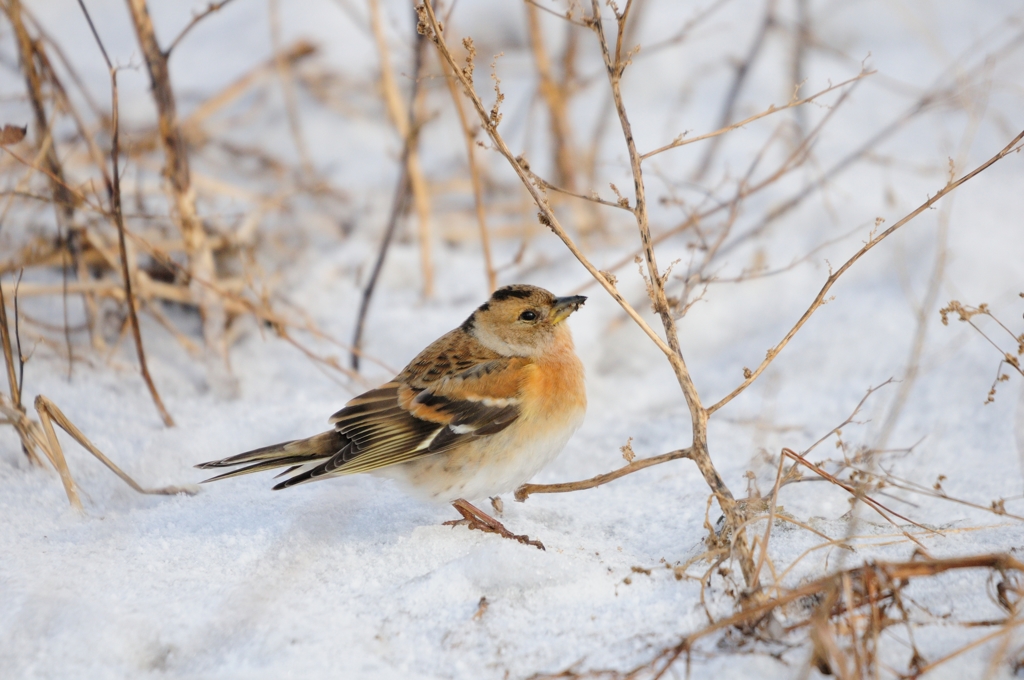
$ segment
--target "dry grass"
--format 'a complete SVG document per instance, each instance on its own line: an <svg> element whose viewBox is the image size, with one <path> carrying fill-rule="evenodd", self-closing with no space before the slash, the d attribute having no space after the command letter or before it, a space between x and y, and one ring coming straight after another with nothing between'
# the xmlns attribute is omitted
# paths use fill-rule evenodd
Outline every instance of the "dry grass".
<svg viewBox="0 0 1024 680"><path fill-rule="evenodd" d="M144 489L119 469L43 395L36 396L37 422L24 407L22 333L73 365L84 356L113 356L130 332L142 378L165 425L175 424L148 369L139 316L148 317L205 366L210 386L227 395L235 389L228 362L235 329L246 319L269 328L352 390L361 389L362 330L386 256L411 210L421 269L420 294L431 296L440 240L474 241L489 292L505 268L518 266L536 234L551 231L592 278L583 288L598 284L663 354L690 417L678 449L641 459L625 448L626 466L582 481L520 487L515 498L594 488L647 468L683 458L694 461L709 489L706 552L671 569L678 579L697 579L703 591L714 581L728 583L737 613L711 622L628 672L567 670L555 677L660 677L708 651L708 639L783 658L792 649L810 650L809 667L844 678L923 675L979 644L1000 640L1003 657L1016 626L1022 564L1008 554L942 559L927 555L924 538L936 530L883 504L880 495L894 489L963 505L1018 521L1002 501L951 497L941 487L899 477L878 466L920 366L927 324L944 277L947 214L900 391L875 445L851 450L841 436L863 405L805 451L780 450L772 491L738 498L716 467L707 434L709 420L755 383L828 299L834 286L860 259L965 184L1023 147L1024 131L1006 133L1002 148L968 172L958 172L982 116L978 111L945 183L885 230L880 222L815 291L808 290L806 310L731 391L711 404L687 366L676 324L712 285L744 285L793 269L846 237L830 239L781 268L752 266L733 278L717 275L727 255L772 237L770 228L812 198L826 200L828 183L939 102L947 102L1014 48L1020 37L993 48L982 58L924 89L910 106L843 158L817 158L812 149L871 70L807 95L800 92L814 33L806 1L797 0L799 20L793 30L792 92L785 104L760 105L746 116L738 104L779 25L779 2L766 1L743 57L734 66L714 130L678 136L645 151L638 147L622 86L625 73L643 68L644 54L682 44L726 3L721 0L696 13L672 38L639 51L638 24L646 6L642 2L567 4L563 13L529 0L522 16L549 138L551 156L534 165L513 150L497 65L491 63L491 80L480 79L478 47L471 37L451 34L451 7L427 0L415 8L418 37L406 36L413 64L399 67L379 0L368 0L365 26L380 66L379 102L402 145L391 205L367 279L351 345L330 338L280 294L276 277L256 264L273 224L331 212L347 203L345 192L319 173L310 158L298 97L329 110L350 111L345 76L324 65L314 44L282 44L277 1L270 4L274 55L181 116L168 71L170 55L189 48L186 38L198 23L214 20L230 0L210 4L163 47L144 0L130 0L129 12L158 115L144 130L121 130L117 85L119 70L92 29L110 74L110 108L85 89L65 53L19 0L0 0L0 8L14 36L32 119L2 122L0 174L8 187L0 213L0 226L18 220L47 226L25 231L0 263L0 275L18 283L0 287L0 323L9 394L0 394L0 422L16 429L28 460L56 468L72 506L82 506L53 428L54 422L139 493L177 493L184 489ZM893 540L917 545L918 559L851 566L795 585L786 579L811 552L856 544L853 521L844 537L831 537L777 507L780 489L814 479L836 487L893 524ZM905 593L910 583L972 568L989 572L1003 619L955 624L992 630L943 658L926 661L913 645L916 606ZM688 181L700 185L708 199L697 202L662 196L683 215L674 225L652 217L648 188L660 157L703 143ZM943 324L954 313L996 347L1001 357L988 399L992 401L1008 367L1023 376L1024 334L1016 334L988 309L952 302L941 311ZM282 89L288 131L299 160L289 164L263 147L255 124L251 145L238 145L224 130L266 114L265 94ZM438 180L424 172L422 131L442 119L457 129L465 147L465 174ZM721 141L748 125L778 125L739 173L723 170ZM773 527L784 521L824 540L787 565L770 558ZM600 147L611 138L627 162L632 190L597 190ZM573 118L573 97L599 85L608 107L588 146L583 126ZM19 313L18 300L59 297L65 320L59 327ZM886 667L881 642L896 628L904 632L912 651L901 668ZM685 236L694 257L676 270L658 261L660 245ZM617 278L632 263L639 264L647 298L630 300ZM164 312L166 305L181 305L200 320L201 334L192 337ZM249 206L227 227L213 207L228 196ZM195 169L212 158L230 158L237 171L217 176ZM811 462L808 452L833 437L842 457ZM496 179L500 163L514 172L526 193L516 193ZM66 307L80 297L85 327L72 329ZM975 321L989 317L1014 347L996 341ZM497 264L497 245L520 244L512 264ZM351 353L351 369L318 348L326 344ZM474 230L438 232L453 213ZM769 195L774 206L741 221L749 206ZM625 216L631 222L628 242L608 226ZM618 252L610 263L596 262L595 247ZM811 106L828 107L812 127L805 112ZM454 195L473 209L439 207ZM559 51L548 38L552 30L566 31ZM258 102L240 114L236 104L247 96ZM723 523L711 522L713 503L722 511ZM651 324L640 310L649 305L658 323Z"/></svg>

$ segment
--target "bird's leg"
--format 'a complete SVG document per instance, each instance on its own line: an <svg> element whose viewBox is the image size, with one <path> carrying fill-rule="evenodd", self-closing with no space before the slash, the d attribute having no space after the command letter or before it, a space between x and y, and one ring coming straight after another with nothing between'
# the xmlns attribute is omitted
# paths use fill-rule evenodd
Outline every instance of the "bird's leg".
<svg viewBox="0 0 1024 680"><path fill-rule="evenodd" d="M514 534L505 528L503 524L464 499L458 499L452 502L453 507L462 515L463 519L450 521L443 523L447 525L465 524L471 529L476 529L490 533L494 533L504 538L513 539L521 543L534 546L545 551L543 544L539 541L531 539L527 536Z"/></svg>

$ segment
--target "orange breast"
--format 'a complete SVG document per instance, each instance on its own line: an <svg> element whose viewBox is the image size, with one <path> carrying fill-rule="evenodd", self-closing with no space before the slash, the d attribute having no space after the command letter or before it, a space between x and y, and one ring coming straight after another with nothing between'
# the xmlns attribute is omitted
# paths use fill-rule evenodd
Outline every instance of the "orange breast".
<svg viewBox="0 0 1024 680"><path fill-rule="evenodd" d="M553 347L540 358L535 358L522 387L523 399L523 417L532 420L550 423L554 428L568 420L575 420L586 407L586 397L583 366L575 353L568 327L559 327Z"/></svg>

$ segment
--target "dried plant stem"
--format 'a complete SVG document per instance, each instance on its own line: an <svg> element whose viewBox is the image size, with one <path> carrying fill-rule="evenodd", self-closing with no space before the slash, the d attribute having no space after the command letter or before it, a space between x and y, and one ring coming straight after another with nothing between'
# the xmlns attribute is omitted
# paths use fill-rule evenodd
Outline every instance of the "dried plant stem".
<svg viewBox="0 0 1024 680"><path fill-rule="evenodd" d="M565 72L561 81L556 80L546 45L538 5L531 3L526 3L528 37L538 78L538 90L547 108L555 173L554 184L564 188L563 194L575 195L578 190L576 172L578 162L572 127L569 121L569 85L575 52L574 42L576 33L570 30L570 38L563 61ZM588 234L598 223L598 217L592 205L573 202L569 204L577 230L582 234Z"/></svg>
<svg viewBox="0 0 1024 680"><path fill-rule="evenodd" d="M547 105L555 165L555 182L571 191L576 191L575 169L577 165L572 140L572 131L568 117L568 104L564 86L556 81L552 71L552 67L545 43L537 5L526 3L528 36L539 81L538 86L540 94Z"/></svg>
<svg viewBox="0 0 1024 680"><path fill-rule="evenodd" d="M127 0L136 34L150 77L152 94L158 111L158 125L165 158L164 173L173 213L181 231L190 265L190 272L207 281L214 281L216 277L214 258L202 224L197 214L186 147L177 116L175 96L171 85L168 67L168 54L160 48L145 0ZM208 289L196 284L191 287L202 318L204 340L208 354L208 370L218 373L217 358L226 363L227 349L225 339L226 314L220 299Z"/></svg>
<svg viewBox="0 0 1024 680"><path fill-rule="evenodd" d="M36 406L45 436L45 445L43 449L59 475L72 508L80 512L84 509L78 494L76 486L57 438L47 411L41 405L44 398L41 394L36 400Z"/></svg>
<svg viewBox="0 0 1024 680"><path fill-rule="evenodd" d="M598 0L592 0L592 26L598 37L616 110L628 151L633 179L635 196L633 210L641 239L644 259L646 263L648 292L656 314L660 317L670 351L666 353L690 411L692 431L692 458L717 499L728 524L738 532L734 538L745 580L749 587L755 580L753 560L745 538L739 530L744 520L732 494L711 461L707 440L707 423L709 412L704 409L697 391L686 365L679 342L673 309L668 300L663 286L667 277L659 270L651 236L640 153L638 153L621 93L621 77L629 61L621 61L622 40L630 7L628 3L621 14L616 12L618 30L615 50L616 55L613 61L601 20L601 10Z"/></svg>
<svg viewBox="0 0 1024 680"><path fill-rule="evenodd" d="M393 196L391 209L381 246L372 271L363 293L354 331L351 353L351 367L358 372L360 362L362 338L366 318L375 288L400 217L405 211L413 180L412 171L413 167L407 162L417 144L420 127L412 124L404 138L399 168L399 179ZM419 77L423 64L424 41L418 36L415 48L416 61L414 70L415 76L409 104L408 121L416 122L413 113L419 87Z"/></svg>
<svg viewBox="0 0 1024 680"><path fill-rule="evenodd" d="M728 127L733 117L739 95L748 76L762 51L768 31L774 24L774 17L776 0L767 0L763 18L745 57L736 66L734 77L725 98L717 127L722 128ZM692 181L699 181L703 179L711 165L721 141L721 136L716 136L706 148L703 156L692 177Z"/></svg>
<svg viewBox="0 0 1024 680"><path fill-rule="evenodd" d="M859 259L884 239L925 211L945 196L1004 158L1011 153L1019 150L1018 146L1024 138L1024 130L1017 135L1000 151L970 172L955 181L950 181L933 196L880 234L873 235L866 244L851 257L837 270L831 274L808 308L796 323L776 346L768 350L765 358L754 371L747 371L747 377L737 388L707 409L709 415L720 409L745 390L767 367L813 314L825 301L826 295L838 279Z"/></svg>
<svg viewBox="0 0 1024 680"><path fill-rule="evenodd" d="M654 673L653 677L662 677L679 658L690 651L697 641L719 631L740 626L756 625L767 615L805 598L813 598L816 604L809 617L790 625L790 628L802 628L826 622L835 614L847 613L865 606L874 609L881 603L897 595L900 583L911 579L932 577L945 572L969 569L987 569L999 574L1014 572L1024 575L1024 564L1008 554L987 554L943 559L926 558L902 562L876 562L842 571L805 584L774 597L755 603L731 616L721 619L683 638L676 644L661 651L654 659L622 675L636 678L641 672ZM830 594L844 591L855 594L837 609L833 606L839 603ZM945 662L978 642L929 665L929 669ZM1024 620L1013 619L1006 622L1009 626L1020 625Z"/></svg>
<svg viewBox="0 0 1024 680"><path fill-rule="evenodd" d="M595 488L642 469L670 461L684 458L693 459L693 448L686 448L659 455L632 461L619 469L584 480L574 482L551 484L525 484L516 489L514 497L519 502L525 501L531 494L546 493L560 493Z"/></svg>
<svg viewBox="0 0 1024 680"><path fill-rule="evenodd" d="M3 291L2 282L0 282L0 345L2 349L8 380L9 390L14 407L24 412L21 402L21 386L19 382L13 355L13 349L10 337L10 329L7 316L5 299Z"/></svg>
<svg viewBox="0 0 1024 680"><path fill-rule="evenodd" d="M53 427L54 422L116 475L137 492L141 494L164 495L173 495L179 493L195 493L191 487L171 487L149 488L143 487L117 466L104 454L71 422L55 404L43 395L38 395L35 401L35 406L54 452L63 461L63 454L57 441Z"/></svg>
<svg viewBox="0 0 1024 680"><path fill-rule="evenodd" d="M71 194L67 189L62 165L60 161L45 110L41 75L37 65L37 59L40 49L30 36L22 18L21 0L8 0L5 9L14 30L18 44L20 61L35 119L37 145L44 154L45 163L51 176L50 185L58 229L60 236L67 235L72 262L72 267L80 278L88 278L88 271L80 261L79 255L82 241L81 229L74 228L73 222L75 209ZM70 337L70 333L67 329L67 300L65 291L63 299L63 308L65 327L65 342L69 356L68 373L70 377L73 359ZM96 312L95 301L87 297L85 301L87 319L92 335L96 337L95 326ZM67 283L67 268L62 268L62 280Z"/></svg>
<svg viewBox="0 0 1024 680"><path fill-rule="evenodd" d="M190 21L178 34L165 51L166 55L169 57L173 51L178 45L195 26L210 15L217 12L233 0L221 0L218 2L210 2L204 10L194 15Z"/></svg>
<svg viewBox="0 0 1024 680"><path fill-rule="evenodd" d="M25 423L29 422L25 416L25 409L21 401L22 384L15 367L14 356L2 284L0 284L0 345L2 349L7 374L10 396L10 406L0 411L4 413L5 418L14 425L21 438L23 452L31 463L35 465L43 464L35 451L32 440ZM21 356L18 363L21 364Z"/></svg>
<svg viewBox="0 0 1024 680"><path fill-rule="evenodd" d="M418 126L416 112L421 90L418 83L414 83L409 105L405 105L396 81L390 58L390 53L382 20L379 0L368 0L371 27L377 48L381 71L381 89L387 111L401 139L408 140L412 129ZM404 156L407 167L414 206L417 216L424 298L433 294L433 270L431 248L430 200L428 187L419 161L418 142ZM421 68L417 66L415 73L418 80ZM418 65L422 57L416 56Z"/></svg>
<svg viewBox="0 0 1024 680"><path fill-rule="evenodd" d="M453 103L459 118L467 150L467 157L474 199L475 212L479 229L489 296L497 287L497 275L493 265L490 240L483 201L483 193L479 167L477 163L474 140L475 136L473 129L470 125L449 64L441 58L442 68L446 75L445 80L452 97Z"/></svg>
<svg viewBox="0 0 1024 680"><path fill-rule="evenodd" d="M282 60L290 67L316 53L316 48L309 42L301 40L275 54L268 60L247 72L222 90L199 105L182 121L182 128L186 130L197 129L215 113L221 110L247 92L258 82L274 72Z"/></svg>
<svg viewBox="0 0 1024 680"><path fill-rule="evenodd" d="M285 59L281 44L279 0L269 0L271 42L275 58L275 68L282 87L289 130L301 164L302 170L308 180L312 180L315 172L307 144L302 132L292 72L289 61Z"/></svg>
<svg viewBox="0 0 1024 680"><path fill-rule="evenodd" d="M119 162L119 108L117 78L117 70L113 65L97 32L83 0L77 0L84 14L108 68L111 82L111 135L112 139L110 183L107 188L111 205L111 211L118 234L119 251L129 319L140 365L140 370L154 403L165 425L169 427L175 426L173 419L165 407L148 370L132 287L132 279L125 240L125 229L121 201Z"/></svg>
<svg viewBox="0 0 1024 680"><path fill-rule="evenodd" d="M744 127L753 122L788 109L798 109L804 105L814 101L825 95L861 80L875 73L875 71L863 70L858 75L823 89L812 95L802 98L793 97L790 101L781 106L771 105L767 108L740 121L720 127L710 132L696 136L690 137L679 136L672 142L652 150L641 155L641 161L670 150L709 139L714 139L734 130Z"/></svg>

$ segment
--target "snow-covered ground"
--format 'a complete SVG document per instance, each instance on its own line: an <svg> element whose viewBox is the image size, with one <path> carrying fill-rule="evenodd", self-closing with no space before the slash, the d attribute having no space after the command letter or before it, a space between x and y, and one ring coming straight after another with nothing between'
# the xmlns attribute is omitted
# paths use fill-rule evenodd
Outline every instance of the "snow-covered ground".
<svg viewBox="0 0 1024 680"><path fill-rule="evenodd" d="M683 460L651 468L597 489L504 503L506 526L544 541L545 552L444 523L455 511L414 501L382 477L355 475L272 493L269 475L247 476L174 497L137 495L63 434L59 435L86 507L82 515L70 509L56 473L28 465L11 427L0 436L0 678L522 678L565 670L629 669L708 622L697 581L677 580L671 568L702 552L708 489L693 464ZM1002 498L1008 513L1024 515L1024 383L1014 374L985 405L1000 355L965 323L939 324L938 308L951 299L989 306L1016 333L1024 332L1024 158L1014 153L864 256L834 287L833 295L753 386L710 420L713 460L735 494L746 495L748 470L763 493L771 489L781 447L801 451L845 420L868 389L904 375L943 224L948 224L947 261L936 307L925 311L928 325L918 376L886 447L906 450L881 457L886 472L929 488L940 479L946 494L985 507ZM816 38L803 95L858 74L861 61L878 72L860 84L827 124L804 174L748 201L738 224L741 230L903 115L931 88L961 88L900 126L864 159L832 178L825 191L776 223L765 237L720 260L719 277L735 276L759 256L777 269L830 241L801 267L741 285L714 284L679 324L684 353L705 405L729 393L799 318L832 269L859 249L880 216L890 225L945 185L950 157L958 177L993 155L1024 127L1024 16L1016 2L809 2ZM40 346L25 369L26 402L43 393L106 453L144 486L195 484L205 476L194 464L325 429L327 417L360 389L324 372L287 343L249 323L231 356L241 395L229 400L208 388L202 368L150 318L142 319L150 369L177 427L162 427L126 343L109 363L96 355L77 363L69 380L66 362ZM588 376L589 416L566 450L535 482L576 480L617 468L627 439L639 456L657 455L689 444L687 407L663 356L598 287L590 287L590 300L570 321ZM288 300L334 337L348 340L394 179L398 144L382 117L346 124L312 109L304 121L315 163L352 195L353 234L311 232L308 247L281 269ZM637 56L624 82L639 147L651 150L681 133L713 130L732 72L724 57L743 57L765 6L734 1L679 46ZM421 300L417 250L411 238L394 245L368 320L365 348L396 370L440 334L459 324L486 296L477 243L438 240L436 295ZM782 521L773 528L769 560L788 586L872 559L909 559L917 547L876 515L861 511L851 524L847 494L826 482L784 486L779 502L791 516L833 538L849 537L855 552L823 547L821 537ZM526 132L533 81L520 4L458 2L449 25L453 35L473 34L480 50L479 88L493 52L507 97L502 131L546 173L542 117ZM186 109L271 54L265 4L239 0L195 29L171 68ZM905 525L934 557L1020 550L1024 524L1012 518L917 494L893 491L882 502L936 533ZM920 605L917 647L929 662L990 632L948 622L1000 618L984 573L951 574L908 587L906 595ZM324 47L326 62L370 85L377 67L372 43L349 14L365 15L362 2L282 4L284 42L307 36ZM810 656L804 645L774 656L712 642L692 659L691 678L800 678ZM499 283L529 282L565 295L588 283L587 274L546 231L533 239L521 264L502 271ZM70 52L100 101L106 97L105 70L74 4L39 0L31 8ZM787 40L778 27L739 99L736 119L789 100ZM684 180L704 149L696 144L649 161L650 196L700 197ZM423 163L436 176L462 172L463 145L446 110L424 134ZM934 678L982 677L993 657L1020 658L1021 634L976 647L934 671ZM700 6L668 1L643 6L636 40L647 46L676 33ZM728 135L717 172L742 175L775 126L772 118ZM851 446L875 444L900 386L892 384L875 393L841 437ZM87 2L115 59L128 64L135 49L122 2ZM580 70L600 76L578 101L579 143L587 137L605 91L592 44L584 44ZM630 187L624 147L613 120L604 131L603 180ZM629 222L611 222L615 235L589 244L590 257L605 268L636 243ZM129 122L152 115L142 70L123 72L123 102ZM4 74L3 123L26 114L15 72ZM171 0L152 3L157 26L184 26L192 8ZM717 578L705 594L711 615L726 616L735 605ZM643 282L631 266L618 272L622 288L643 312ZM384 4L396 44L411 20L405 4ZM894 636L880 655L893 668L906 668L910 649ZM680 221L681 211L654 200L655 232ZM681 237L659 249L661 264L692 259ZM36 317L60 321L60 299L25 302ZM267 145L293 154L283 113ZM511 262L520 244L511 238L496 243L498 263ZM832 437L810 455L816 461L840 457ZM182 310L167 310L173 321L197 333L197 321ZM493 174L514 195L510 173L494 159ZM1000 659L989 677L1013 677L1013 665ZM373 362L365 367L370 383L391 375ZM0 247L13 244L19 225L8 223ZM792 22L794 3L780 2L780 22ZM807 121L820 121L828 109L813 105ZM407 65L409 49L396 47L396 60ZM554 43L562 24L545 24Z"/></svg>

